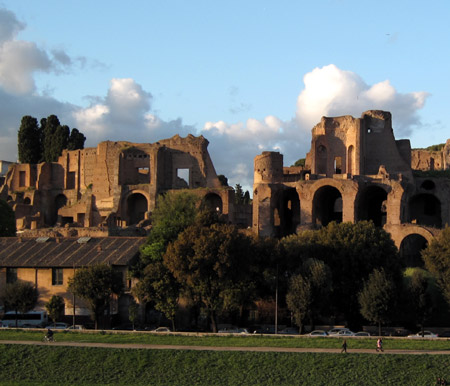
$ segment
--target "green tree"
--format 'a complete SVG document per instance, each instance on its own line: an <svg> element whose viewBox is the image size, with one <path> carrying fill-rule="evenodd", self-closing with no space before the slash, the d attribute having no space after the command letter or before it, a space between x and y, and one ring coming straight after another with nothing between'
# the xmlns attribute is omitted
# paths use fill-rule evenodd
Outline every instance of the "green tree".
<svg viewBox="0 0 450 386"><path fill-rule="evenodd" d="M95 323L95 327L97 330L99 318L105 311L109 313L110 298L112 294L120 295L123 290L123 282L121 272L114 271L112 267L105 264L99 264L76 270L73 278L70 278L68 287L71 292L77 296L85 300L89 306L93 318Z"/></svg>
<svg viewBox="0 0 450 386"><path fill-rule="evenodd" d="M181 233L176 241L170 244L164 256L164 263L179 283L186 287L201 300L207 311L211 320L213 332L217 332L217 315L224 309L227 304L235 306L242 300L242 291L248 291L250 277L249 270L252 253L252 243L251 238L240 233L234 226L223 224L213 224L209 226L194 224Z"/></svg>
<svg viewBox="0 0 450 386"><path fill-rule="evenodd" d="M6 284L4 292L3 301L7 310L14 311L16 314L21 313L25 313L31 310L36 306L38 298L38 292L36 288L31 284L27 282L17 281L13 283ZM16 319L16 328L17 326L17 317Z"/></svg>
<svg viewBox="0 0 450 386"><path fill-rule="evenodd" d="M132 300L129 305L128 310L129 319L132 324L133 330L135 329L135 323L138 318L139 314L139 306L132 298Z"/></svg>
<svg viewBox="0 0 450 386"><path fill-rule="evenodd" d="M19 162L24 163L31 163L35 164L40 162L42 149L42 142L41 144L42 133L41 129L36 118L29 116L23 116L22 118L20 127L18 133L18 152Z"/></svg>
<svg viewBox="0 0 450 386"><path fill-rule="evenodd" d="M0 237L12 237L16 235L16 229L15 216L14 212L7 202L0 199Z"/></svg>
<svg viewBox="0 0 450 386"><path fill-rule="evenodd" d="M155 309L163 313L172 323L172 330L175 331L175 316L178 309L178 303L180 292L180 286L171 273L166 267L162 261L152 261L145 269L143 276L133 289L133 293L137 296L140 302L151 303L153 304Z"/></svg>
<svg viewBox="0 0 450 386"><path fill-rule="evenodd" d="M45 305L45 307L51 319L55 322L61 319L61 318L64 314L65 306L64 300L61 296L53 295L50 299Z"/></svg>
<svg viewBox="0 0 450 386"><path fill-rule="evenodd" d="M58 151L54 147L54 137L57 130L60 125L60 121L56 115L50 115L49 117L41 119L41 127L43 135L43 146L42 161L49 162L55 162L59 156Z"/></svg>
<svg viewBox="0 0 450 386"><path fill-rule="evenodd" d="M290 282L289 288L288 292L286 296L286 301L288 308L292 313L295 323L299 328L300 333L304 332L303 331L303 326L306 319L307 318L311 308L312 298L311 284L308 280L304 278L302 274L298 274L291 277Z"/></svg>
<svg viewBox="0 0 450 386"><path fill-rule="evenodd" d="M294 276L291 280L289 289L286 298L286 300L289 310L293 312L294 319L302 332L304 321L307 317L313 329L316 320L321 313L323 308L328 305L328 301L331 291L331 273L328 267L322 260L310 259L305 262L301 273Z"/></svg>
<svg viewBox="0 0 450 386"><path fill-rule="evenodd" d="M362 221L355 224L349 223L331 223L327 226L317 231L305 231L281 241L282 247L286 252L285 257L290 267L290 272L298 271L302 264L310 258L322 260L330 268L332 275L333 290L330 299L330 316L343 314L349 326L358 326L362 323L357 297L354 295L361 291L364 281L374 269L382 268L396 281L401 281L401 268L397 253L397 249L389 234L382 229L374 226L372 222Z"/></svg>
<svg viewBox="0 0 450 386"><path fill-rule="evenodd" d="M305 165L305 163L306 159L304 158L300 158L302 159L299 159L295 162L293 166L299 166L304 167Z"/></svg>
<svg viewBox="0 0 450 386"><path fill-rule="evenodd" d="M426 249L422 251L422 257L425 263L425 267L435 276L438 284L443 294L449 305L450 305L450 227L446 226L442 232L430 243Z"/></svg>
<svg viewBox="0 0 450 386"><path fill-rule="evenodd" d="M142 269L152 261L161 261L166 250L168 244L176 239L179 233L194 222L199 212L198 208L199 198L191 193L186 191L171 191L158 197L157 206L151 215L152 227L146 242L141 249L140 266L134 270L134 274L139 276Z"/></svg>
<svg viewBox="0 0 450 386"><path fill-rule="evenodd" d="M394 311L396 291L394 283L388 278L383 269L375 269L369 276L368 280L364 283L364 287L358 296L361 314L365 319L378 325L379 335L381 337L381 325L390 321Z"/></svg>
<svg viewBox="0 0 450 386"><path fill-rule="evenodd" d="M79 130L75 128L73 128L68 139L67 150L72 150L83 149L84 147L85 142L86 138L83 133L79 132Z"/></svg>
<svg viewBox="0 0 450 386"><path fill-rule="evenodd" d="M408 284L409 301L413 314L414 319L419 325L422 332L422 337L424 334L424 329L426 321L431 317L433 309L433 301L429 289L429 280L426 275L425 271L416 268L413 272Z"/></svg>

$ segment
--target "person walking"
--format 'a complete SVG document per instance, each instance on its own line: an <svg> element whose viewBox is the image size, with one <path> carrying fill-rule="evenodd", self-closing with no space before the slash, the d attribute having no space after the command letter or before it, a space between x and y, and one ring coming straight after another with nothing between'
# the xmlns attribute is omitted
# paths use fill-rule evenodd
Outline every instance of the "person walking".
<svg viewBox="0 0 450 386"><path fill-rule="evenodd" d="M343 352L347 353L347 344L346 340L344 340L342 346L342 347L341 353L345 353Z"/></svg>
<svg viewBox="0 0 450 386"><path fill-rule="evenodd" d="M377 352L381 351L382 352L384 351L382 346L383 344L382 339L380 338L378 338L377 342L377 346L376 350Z"/></svg>

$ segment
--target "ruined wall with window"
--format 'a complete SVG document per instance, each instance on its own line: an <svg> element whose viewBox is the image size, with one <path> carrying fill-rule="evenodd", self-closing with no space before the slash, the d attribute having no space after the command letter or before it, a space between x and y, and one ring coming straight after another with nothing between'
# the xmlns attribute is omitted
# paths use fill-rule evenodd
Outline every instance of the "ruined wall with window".
<svg viewBox="0 0 450 386"><path fill-rule="evenodd" d="M18 230L45 228L55 226L65 228L78 228L101 227L106 229L148 225L149 215L155 207L157 196L169 190L178 189L192 189L202 197L214 195L214 207L233 222L234 214L232 188L221 186L207 149L208 142L203 136L197 137L190 135L184 138L177 135L171 138L152 143L138 143L103 141L94 148L70 151L65 150L56 162L36 165L24 164L12 165L6 177L6 181L0 191L0 197L8 201L16 212L16 221Z"/></svg>
<svg viewBox="0 0 450 386"><path fill-rule="evenodd" d="M362 114L361 118L346 116L333 118L325 117L312 129L311 149L307 155L304 167L283 167L283 155L277 152L264 152L254 158L253 229L258 235L283 237L303 229L313 229L328 225L331 221L342 222L372 221L376 225L389 231L406 260L418 261L417 247L423 248L445 225L450 223L450 178L425 177L414 176L411 165L418 161L411 153L409 140L396 140L393 133L391 114L385 111L371 110ZM450 151L450 140L440 152L442 165L450 165L446 160Z"/></svg>

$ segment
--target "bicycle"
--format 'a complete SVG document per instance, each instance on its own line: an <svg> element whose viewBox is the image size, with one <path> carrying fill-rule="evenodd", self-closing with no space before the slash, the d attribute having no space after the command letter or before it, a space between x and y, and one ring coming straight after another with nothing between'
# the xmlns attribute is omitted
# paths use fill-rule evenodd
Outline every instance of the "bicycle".
<svg viewBox="0 0 450 386"><path fill-rule="evenodd" d="M54 342L56 341L54 337L52 336L48 337L50 336L45 335L42 339L42 342Z"/></svg>

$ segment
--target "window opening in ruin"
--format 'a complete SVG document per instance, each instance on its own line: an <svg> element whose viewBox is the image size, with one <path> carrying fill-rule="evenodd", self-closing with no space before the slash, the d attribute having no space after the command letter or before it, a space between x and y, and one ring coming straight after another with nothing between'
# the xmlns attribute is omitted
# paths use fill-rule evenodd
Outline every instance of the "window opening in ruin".
<svg viewBox="0 0 450 386"><path fill-rule="evenodd" d="M342 157L335 157L334 162L334 168L335 174L342 174Z"/></svg>
<svg viewBox="0 0 450 386"><path fill-rule="evenodd" d="M25 171L20 171L19 174L19 187L25 187L26 185L26 175Z"/></svg>
<svg viewBox="0 0 450 386"><path fill-rule="evenodd" d="M313 203L313 222L323 226L327 226L330 222L335 221L339 223L342 222L342 196L338 189L334 187L330 186L323 186L317 190L314 196Z"/></svg>
<svg viewBox="0 0 450 386"><path fill-rule="evenodd" d="M347 169L347 173L354 174L354 169L353 171L354 163L354 148L352 144L348 149L347 163L348 163Z"/></svg>
<svg viewBox="0 0 450 386"><path fill-rule="evenodd" d="M274 212L274 224L276 236L281 238L295 233L297 227L300 223L300 202L298 194L295 188L290 188L279 193L277 207Z"/></svg>
<svg viewBox="0 0 450 386"><path fill-rule="evenodd" d="M317 148L316 157L316 173L319 174L326 174L327 172L327 150L325 146L321 145L320 144Z"/></svg>
<svg viewBox="0 0 450 386"><path fill-rule="evenodd" d="M178 168L177 171L177 187L186 188L190 186L189 184L190 178L190 169L188 168Z"/></svg>
<svg viewBox="0 0 450 386"><path fill-rule="evenodd" d="M379 186L369 186L359 193L356 200L356 217L357 221L372 221L376 227L381 227L386 224L387 212L387 192Z"/></svg>
<svg viewBox="0 0 450 386"><path fill-rule="evenodd" d="M207 208L211 210L213 210L220 214L221 214L223 209L223 205L222 200L220 196L214 193L209 193L204 197L203 201L203 205Z"/></svg>
<svg viewBox="0 0 450 386"><path fill-rule="evenodd" d="M403 264L407 267L417 267L424 268L424 263L421 254L422 250L426 248L428 244L427 240L422 236L418 234L410 234L403 239L400 246L399 251L400 257Z"/></svg>
<svg viewBox="0 0 450 386"><path fill-rule="evenodd" d="M149 167L139 167L138 169L138 173L146 175L150 174L149 173Z"/></svg>
<svg viewBox="0 0 450 386"><path fill-rule="evenodd" d="M6 282L7 284L11 284L16 282L18 278L18 275L17 268L13 268L9 267L6 270Z"/></svg>
<svg viewBox="0 0 450 386"><path fill-rule="evenodd" d="M75 183L76 177L75 179L76 173L74 172L70 172L67 174L66 189L75 189Z"/></svg>
<svg viewBox="0 0 450 386"><path fill-rule="evenodd" d="M63 285L63 269L61 268L52 268L52 285Z"/></svg>
<svg viewBox="0 0 450 386"><path fill-rule="evenodd" d="M439 200L432 194L424 193L412 197L409 202L408 209L409 215L408 222L416 223L419 225L429 226L439 228L442 226L441 209L441 204Z"/></svg>
<svg viewBox="0 0 450 386"><path fill-rule="evenodd" d="M26 197L23 202L24 204L29 205L31 204L31 199L28 197Z"/></svg>
<svg viewBox="0 0 450 386"><path fill-rule="evenodd" d="M85 217L85 213L78 213L77 216L77 222L80 226L84 227Z"/></svg>

